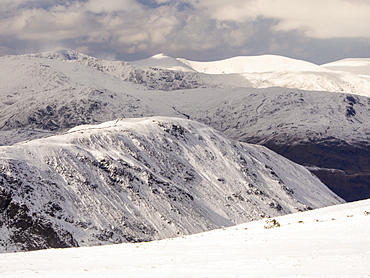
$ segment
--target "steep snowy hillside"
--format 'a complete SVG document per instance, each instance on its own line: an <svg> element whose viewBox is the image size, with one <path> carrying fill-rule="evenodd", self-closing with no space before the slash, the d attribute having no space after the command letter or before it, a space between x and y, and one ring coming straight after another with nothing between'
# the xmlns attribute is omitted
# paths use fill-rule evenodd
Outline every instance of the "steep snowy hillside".
<svg viewBox="0 0 370 278"><path fill-rule="evenodd" d="M335 192L348 201L370 198L370 166L369 162L370 152L370 99L356 95L322 92L310 92L277 88L255 90L240 88L239 89L217 90L188 91L178 95L176 109L192 119L203 122L223 132L232 138L246 142L261 144L300 164L305 165Z"/></svg>
<svg viewBox="0 0 370 278"><path fill-rule="evenodd" d="M79 126L65 134L0 148L0 251L7 252L55 247L84 246L112 243L146 241L184 235L237 224L265 217L269 217L336 204L344 202L303 167L293 163L261 146L241 144L226 138L220 133L204 125L189 120L157 117L119 120L95 126Z"/></svg>
<svg viewBox="0 0 370 278"><path fill-rule="evenodd" d="M363 76L370 77L370 58L349 58L341 60L325 64L322 65L322 67L332 70L334 70L348 72L358 75Z"/></svg>
<svg viewBox="0 0 370 278"><path fill-rule="evenodd" d="M58 277L147 277L150 272L150 277L309 277L368 277L370 270L369 236L370 230L370 215L364 213L370 211L370 200L357 202L274 218L276 222L263 220L190 236L147 243L125 244L109 246L78 248L9 254L0 254L0 259L3 263L0 268L0 275L7 278Z"/></svg>

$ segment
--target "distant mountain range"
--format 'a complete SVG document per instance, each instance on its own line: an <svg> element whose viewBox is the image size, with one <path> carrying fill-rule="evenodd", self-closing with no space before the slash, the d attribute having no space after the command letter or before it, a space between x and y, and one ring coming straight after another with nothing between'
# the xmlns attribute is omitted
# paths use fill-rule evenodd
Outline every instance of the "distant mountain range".
<svg viewBox="0 0 370 278"><path fill-rule="evenodd" d="M262 144L307 167L335 192L348 201L370 198L369 127L370 101L368 97L370 90L370 79L361 72L360 76L352 73L332 70L305 62L277 56L238 57L217 62L196 62L173 58L160 54L148 59L130 63L121 61L108 61L66 50L30 55L1 57L0 92L0 111L1 145L8 145L17 142L59 133L81 124L94 124L125 117L166 116L188 118L202 122L223 132L234 139L246 142Z"/></svg>

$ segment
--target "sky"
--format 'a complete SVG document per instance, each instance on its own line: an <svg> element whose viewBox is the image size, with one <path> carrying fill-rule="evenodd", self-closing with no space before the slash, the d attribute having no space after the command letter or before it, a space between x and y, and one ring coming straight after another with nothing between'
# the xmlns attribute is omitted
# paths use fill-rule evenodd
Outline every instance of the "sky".
<svg viewBox="0 0 370 278"><path fill-rule="evenodd" d="M370 58L370 0L103 0L0 0L0 55L33 53L63 49L72 49L95 57L130 61L145 58L160 53L170 56L200 61L218 60L231 57L267 54L276 54L320 64L345 58Z"/></svg>

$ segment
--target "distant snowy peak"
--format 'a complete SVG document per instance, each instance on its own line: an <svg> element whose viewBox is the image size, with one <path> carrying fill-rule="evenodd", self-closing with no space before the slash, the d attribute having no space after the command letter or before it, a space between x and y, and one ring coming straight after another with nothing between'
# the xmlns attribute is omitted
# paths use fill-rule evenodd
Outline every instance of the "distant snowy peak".
<svg viewBox="0 0 370 278"><path fill-rule="evenodd" d="M236 57L224 60L211 62L197 62L179 58L172 58L160 53L147 59L130 62L105 60L92 57L69 50L59 51L28 55L28 58L41 58L39 63L50 64L46 60L68 64L77 64L86 66L128 82L142 85L152 90L165 90L163 91L202 88L213 88L250 87L257 88L280 87L314 91L342 92L370 96L370 79L347 72L334 71L311 63L275 55L270 55L243 57ZM64 67L61 63L58 67ZM8 57L3 59L12 59Z"/></svg>
<svg viewBox="0 0 370 278"><path fill-rule="evenodd" d="M275 55L249 56L242 56L216 61L205 62L193 61L181 58L174 58L166 56L163 54L158 54L146 59L130 62L137 65L166 69L188 71L196 71L201 73L214 74L232 74L251 73L262 72L285 71L325 71L326 69L314 64L308 62Z"/></svg>
<svg viewBox="0 0 370 278"><path fill-rule="evenodd" d="M348 58L346 59L340 60L325 64L321 65L323 67L332 70L343 71L352 73L358 75L370 76L370 58Z"/></svg>
<svg viewBox="0 0 370 278"><path fill-rule="evenodd" d="M167 56L161 53L145 59L129 62L132 64L141 66L157 68L164 69L180 71L195 71L195 70L186 64L182 62L178 59Z"/></svg>
<svg viewBox="0 0 370 278"><path fill-rule="evenodd" d="M210 74L220 74L243 73L265 72L282 71L324 71L326 70L317 65L308 62L275 55L263 55L259 56L240 56L218 61L206 62L199 62L182 59L177 59L188 65L198 72L202 72Z"/></svg>

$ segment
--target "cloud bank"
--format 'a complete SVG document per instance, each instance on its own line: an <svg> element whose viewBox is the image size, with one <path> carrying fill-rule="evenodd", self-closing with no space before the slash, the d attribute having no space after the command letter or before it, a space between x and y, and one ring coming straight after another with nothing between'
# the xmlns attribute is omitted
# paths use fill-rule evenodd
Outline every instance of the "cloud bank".
<svg viewBox="0 0 370 278"><path fill-rule="evenodd" d="M219 59L238 55L277 54L314 61L318 63L346 57L369 56L370 40L370 0L240 0L236 1L224 0L61 0L2 0L0 4L0 55L44 51L56 48L73 48L95 56L107 56L128 59L142 58L161 52L173 56L201 60Z"/></svg>

